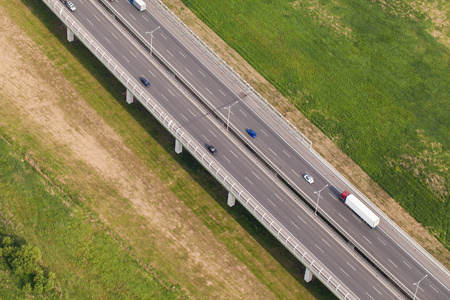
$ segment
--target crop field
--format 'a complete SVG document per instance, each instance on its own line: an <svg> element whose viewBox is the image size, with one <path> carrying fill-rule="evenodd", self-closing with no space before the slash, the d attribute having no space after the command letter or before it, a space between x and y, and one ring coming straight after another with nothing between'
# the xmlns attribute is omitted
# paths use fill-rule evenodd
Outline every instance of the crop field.
<svg viewBox="0 0 450 300"><path fill-rule="evenodd" d="M449 150L450 142L450 51L448 15L450 4L444 1L425 1L422 6L415 2L346 0L302 1L281 0L273 1L240 0L220 1L197 0L181 0L185 5L243 57L349 156L420 223L439 239L450 250Z"/></svg>

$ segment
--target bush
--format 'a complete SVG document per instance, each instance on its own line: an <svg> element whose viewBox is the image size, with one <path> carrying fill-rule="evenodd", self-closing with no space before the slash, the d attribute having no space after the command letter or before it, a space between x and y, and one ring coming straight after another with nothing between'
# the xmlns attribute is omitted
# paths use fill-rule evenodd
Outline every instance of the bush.
<svg viewBox="0 0 450 300"><path fill-rule="evenodd" d="M42 267L38 264L42 257L41 251L36 247L29 245L15 246L13 240L9 237L4 237L1 242L2 248L0 248L0 257L4 257L6 261L13 271L19 278L19 282L23 282L23 291L28 294L33 293L37 295L41 294L45 292L51 292L54 288L55 273L49 271L46 277Z"/></svg>

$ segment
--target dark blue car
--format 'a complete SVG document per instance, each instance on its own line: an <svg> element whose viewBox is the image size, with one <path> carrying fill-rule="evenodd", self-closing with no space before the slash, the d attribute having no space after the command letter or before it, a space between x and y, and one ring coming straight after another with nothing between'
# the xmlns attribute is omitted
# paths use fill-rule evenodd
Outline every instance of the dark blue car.
<svg viewBox="0 0 450 300"><path fill-rule="evenodd" d="M252 138L256 138L257 136L257 134L251 129L246 129L246 131Z"/></svg>
<svg viewBox="0 0 450 300"><path fill-rule="evenodd" d="M149 81L144 77L139 77L140 81L145 85L143 86L149 87L150 85Z"/></svg>

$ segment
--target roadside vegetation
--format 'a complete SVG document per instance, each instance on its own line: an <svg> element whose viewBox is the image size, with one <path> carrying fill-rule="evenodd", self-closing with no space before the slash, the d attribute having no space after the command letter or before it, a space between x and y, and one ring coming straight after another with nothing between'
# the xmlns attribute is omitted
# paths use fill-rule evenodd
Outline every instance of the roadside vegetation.
<svg viewBox="0 0 450 300"><path fill-rule="evenodd" d="M197 16L245 59L286 97L314 124L319 128L412 216L435 236L450 250L449 150L450 142L450 74L449 61L450 53L448 13L450 6L444 1L425 1L422 6L413 1L404 2L351 0L325 1L295 1L289 0L269 1L235 0L228 1L182 0Z"/></svg>
<svg viewBox="0 0 450 300"><path fill-rule="evenodd" d="M105 226L94 213L87 208L74 202L73 196L63 192L34 168L33 162L0 136L0 254L0 299L17 299L40 295L53 299L97 299L101 298L168 299L182 298L183 292L176 286L168 288L161 283L162 278L155 277L151 271L147 271L126 251L122 248L120 239ZM54 290L54 280L59 283Z"/></svg>
<svg viewBox="0 0 450 300"><path fill-rule="evenodd" d="M303 280L304 267L239 205L231 209L227 207L224 189L188 154L174 155L172 138L140 104L126 105L121 84L79 42L67 43L65 29L60 22L41 1L23 0L17 3L0 0L0 17L4 26L0 30L0 47L9 51L0 51L0 81L4 83L0 93L0 236L14 237L14 241L40 249L42 257L39 263L47 270L54 272L55 291L45 293L44 298L84 299L160 299L183 298L236 299L242 298L263 299L333 299L333 295L316 281L306 285ZM28 291L5 260L0 260L0 299L22 299L28 297Z"/></svg>

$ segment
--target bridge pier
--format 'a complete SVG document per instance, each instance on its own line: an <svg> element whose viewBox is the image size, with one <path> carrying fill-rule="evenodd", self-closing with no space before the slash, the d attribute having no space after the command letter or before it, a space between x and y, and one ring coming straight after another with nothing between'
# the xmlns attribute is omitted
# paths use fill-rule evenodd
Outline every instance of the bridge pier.
<svg viewBox="0 0 450 300"><path fill-rule="evenodd" d="M305 270L304 280L308 283L312 280L313 274L307 267Z"/></svg>
<svg viewBox="0 0 450 300"><path fill-rule="evenodd" d="M68 42L73 42L74 40L74 35L73 30L72 32L68 26L67 29L67 38Z"/></svg>
<svg viewBox="0 0 450 300"><path fill-rule="evenodd" d="M128 104L132 104L134 102L133 97L133 95L129 89L127 89L126 94L126 101Z"/></svg>
<svg viewBox="0 0 450 300"><path fill-rule="evenodd" d="M175 139L175 150L176 154L180 154L181 153L183 148L181 143L177 140L179 139Z"/></svg>
<svg viewBox="0 0 450 300"><path fill-rule="evenodd" d="M227 203L229 206L230 207L234 206L235 204L235 197L231 194L233 193L228 192Z"/></svg>

